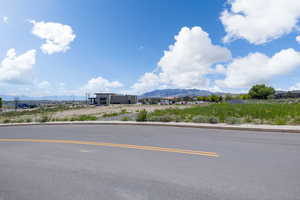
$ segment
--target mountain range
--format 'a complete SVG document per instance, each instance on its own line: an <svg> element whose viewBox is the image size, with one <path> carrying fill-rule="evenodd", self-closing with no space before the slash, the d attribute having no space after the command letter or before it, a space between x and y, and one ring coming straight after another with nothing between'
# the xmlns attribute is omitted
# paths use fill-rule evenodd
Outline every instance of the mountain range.
<svg viewBox="0 0 300 200"><path fill-rule="evenodd" d="M192 96L208 96L214 94L222 94L220 93L214 93L207 90L189 89L163 89L159 90L155 90L150 92L145 93L139 97L142 97L140 98L155 97L160 97L158 98L165 97L175 97Z"/></svg>
<svg viewBox="0 0 300 200"><path fill-rule="evenodd" d="M214 94L218 94L218 95L223 94L225 93L215 93L207 90L189 89L159 89L161 90L156 90L142 94L143 95L137 96L140 98L154 98L173 97L194 96L208 96ZM62 101L84 100L85 100L85 96L46 96L38 97L22 96L18 96L19 100L34 100L32 101L39 100L43 100ZM15 96L5 95L0 95L1 98L2 96L2 99L7 101L11 101L15 99Z"/></svg>

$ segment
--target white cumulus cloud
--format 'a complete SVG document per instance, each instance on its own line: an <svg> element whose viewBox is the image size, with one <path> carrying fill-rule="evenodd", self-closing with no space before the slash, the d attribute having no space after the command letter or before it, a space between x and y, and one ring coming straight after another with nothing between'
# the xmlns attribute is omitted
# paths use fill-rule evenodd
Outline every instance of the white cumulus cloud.
<svg viewBox="0 0 300 200"><path fill-rule="evenodd" d="M288 90L292 91L295 90L300 90L300 82L298 83L297 83L294 85L288 88Z"/></svg>
<svg viewBox="0 0 300 200"><path fill-rule="evenodd" d="M8 24L8 17L6 16L3 17L3 22L7 24Z"/></svg>
<svg viewBox="0 0 300 200"><path fill-rule="evenodd" d="M300 35L296 37L296 41L300 44Z"/></svg>
<svg viewBox="0 0 300 200"><path fill-rule="evenodd" d="M12 82L16 83L24 80L26 75L30 72L31 72L34 64L35 64L36 60L36 50L30 50L20 55L18 57L14 48L10 48L7 52L6 56L1 63L0 68L0 81L3 82Z"/></svg>
<svg viewBox="0 0 300 200"><path fill-rule="evenodd" d="M231 58L231 54L229 50L223 47L213 44L209 36L201 27L196 26L192 28L183 27L175 38L175 43L169 46L169 49L165 51L163 56L158 63L158 73L147 73L142 76L137 83L132 86L138 92L155 89L155 87L159 87L188 88L206 88L208 85L208 81L204 76L212 71L211 66L216 63L226 61Z"/></svg>
<svg viewBox="0 0 300 200"><path fill-rule="evenodd" d="M50 54L61 52L66 52L69 48L70 50L70 43L75 39L76 35L74 34L71 26L58 23L50 22L42 22L44 21L37 22L33 20L31 21L30 21L33 25L32 33L42 39L45 39L45 43L41 45L41 51L42 49L43 53Z"/></svg>
<svg viewBox="0 0 300 200"><path fill-rule="evenodd" d="M50 82L46 81L41 81L43 82L38 83L37 87L38 85L38 88L43 89L47 89L51 87L51 86Z"/></svg>
<svg viewBox="0 0 300 200"><path fill-rule="evenodd" d="M300 52L295 51L294 49L284 49L270 57L267 56L261 53L252 53L245 57L241 58L237 58L232 61L227 67L224 80L217 80L216 82L219 87L226 88L244 88L249 87L254 84L260 83L264 83L271 79L272 77L277 76L284 75L290 72L300 66Z"/></svg>
<svg viewBox="0 0 300 200"><path fill-rule="evenodd" d="M293 29L297 28L297 24L300 17L300 0L228 0L228 4L232 7L223 11L220 18L225 28L227 34L224 38L224 42L228 42L232 40L237 39L243 38L256 45L265 43L274 39L281 37L282 35L290 33Z"/></svg>
<svg viewBox="0 0 300 200"><path fill-rule="evenodd" d="M133 85L132 88L134 92L141 93L145 93L145 92L157 89L160 85L160 81L159 76L154 73L148 72L143 75L143 76L139 78L138 82Z"/></svg>
<svg viewBox="0 0 300 200"><path fill-rule="evenodd" d="M99 76L100 77L90 79L81 89L84 92L94 93L97 92L111 92L115 90L116 89L123 87L123 84L118 81L110 81L104 78Z"/></svg>

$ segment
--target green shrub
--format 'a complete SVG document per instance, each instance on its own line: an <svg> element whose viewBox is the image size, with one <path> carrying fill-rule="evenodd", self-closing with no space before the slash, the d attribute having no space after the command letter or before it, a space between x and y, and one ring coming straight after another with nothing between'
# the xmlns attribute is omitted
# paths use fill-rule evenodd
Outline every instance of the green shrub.
<svg viewBox="0 0 300 200"><path fill-rule="evenodd" d="M192 122L197 123L207 123L208 121L208 117L201 115L197 115L192 118Z"/></svg>
<svg viewBox="0 0 300 200"><path fill-rule="evenodd" d="M254 120L250 117L249 116L245 117L243 121L246 123L252 123L253 121Z"/></svg>
<svg viewBox="0 0 300 200"><path fill-rule="evenodd" d="M291 124L296 125L300 125L300 117L296 117L296 118L291 120Z"/></svg>
<svg viewBox="0 0 300 200"><path fill-rule="evenodd" d="M272 124L277 125L286 125L287 124L287 120L283 118L276 118L273 122Z"/></svg>
<svg viewBox="0 0 300 200"><path fill-rule="evenodd" d="M189 114L183 116L183 121L186 122L193 122L192 117L193 119L193 115Z"/></svg>
<svg viewBox="0 0 300 200"><path fill-rule="evenodd" d="M96 116L88 115L78 115L80 116L75 116L71 117L70 121L93 121L97 120L97 117Z"/></svg>
<svg viewBox="0 0 300 200"><path fill-rule="evenodd" d="M208 122L212 124L216 124L219 123L219 118L217 117L211 116L213 117L209 117L208 120Z"/></svg>
<svg viewBox="0 0 300 200"><path fill-rule="evenodd" d="M235 117L228 117L225 119L225 123L230 124L241 124L242 122L243 121L239 118Z"/></svg>
<svg viewBox="0 0 300 200"><path fill-rule="evenodd" d="M147 112L145 109L141 111L137 114L136 121L141 121L139 122L146 121L147 121Z"/></svg>
<svg viewBox="0 0 300 200"><path fill-rule="evenodd" d="M3 123L11 123L11 120L9 119L5 119L4 118Z"/></svg>
<svg viewBox="0 0 300 200"><path fill-rule="evenodd" d="M31 118L27 118L26 117L25 122L29 123L33 121Z"/></svg>
<svg viewBox="0 0 300 200"><path fill-rule="evenodd" d="M121 121L129 121L131 119L127 116L125 116L121 118Z"/></svg>
<svg viewBox="0 0 300 200"><path fill-rule="evenodd" d="M255 124L263 124L263 121L260 119L254 119L251 121Z"/></svg>
<svg viewBox="0 0 300 200"><path fill-rule="evenodd" d="M120 113L120 114L124 114L128 113L126 109L122 109Z"/></svg>
<svg viewBox="0 0 300 200"><path fill-rule="evenodd" d="M120 113L105 113L101 116L105 118L111 117L114 117L120 115Z"/></svg>
<svg viewBox="0 0 300 200"><path fill-rule="evenodd" d="M26 121L23 119L18 119L13 122L15 123L24 123Z"/></svg>
<svg viewBox="0 0 300 200"><path fill-rule="evenodd" d="M44 123L45 122L51 121L51 117L49 115L45 114L43 114L39 119L38 117L38 122Z"/></svg>
<svg viewBox="0 0 300 200"><path fill-rule="evenodd" d="M184 121L184 118L182 116L176 115L171 115L171 117L173 120L172 121L176 122L180 122Z"/></svg>

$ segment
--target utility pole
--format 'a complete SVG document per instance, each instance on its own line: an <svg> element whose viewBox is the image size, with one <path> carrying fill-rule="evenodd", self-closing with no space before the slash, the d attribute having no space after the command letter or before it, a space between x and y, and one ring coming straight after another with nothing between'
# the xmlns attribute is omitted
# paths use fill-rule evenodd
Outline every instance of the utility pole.
<svg viewBox="0 0 300 200"><path fill-rule="evenodd" d="M0 99L0 112L2 112L3 102L1 96Z"/></svg>
<svg viewBox="0 0 300 200"><path fill-rule="evenodd" d="M89 103L90 93L86 92L86 105L90 104Z"/></svg>
<svg viewBox="0 0 300 200"><path fill-rule="evenodd" d="M86 91L85 95L86 105L88 105L88 93Z"/></svg>
<svg viewBox="0 0 300 200"><path fill-rule="evenodd" d="M19 101L19 97L15 97L14 100L15 111L17 111Z"/></svg>

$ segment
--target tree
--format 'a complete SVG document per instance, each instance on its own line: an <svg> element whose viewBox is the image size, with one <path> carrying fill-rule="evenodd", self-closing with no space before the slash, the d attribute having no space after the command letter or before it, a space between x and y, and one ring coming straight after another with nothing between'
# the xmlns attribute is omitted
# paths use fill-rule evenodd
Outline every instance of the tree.
<svg viewBox="0 0 300 200"><path fill-rule="evenodd" d="M244 100L246 100L250 98L249 94L240 94L239 97L239 99Z"/></svg>
<svg viewBox="0 0 300 200"><path fill-rule="evenodd" d="M208 98L209 101L212 102L220 102L224 99L223 98L222 96L218 96L213 94L214 95L210 95Z"/></svg>
<svg viewBox="0 0 300 200"><path fill-rule="evenodd" d="M256 85L252 86L252 87L249 91L249 93L248 93L251 98L256 99L266 99L269 97L267 96L274 95L275 93L275 92L274 88L266 86L265 84L260 84Z"/></svg>
<svg viewBox="0 0 300 200"><path fill-rule="evenodd" d="M0 111L2 111L3 101L2 103L2 98L0 96Z"/></svg>
<svg viewBox="0 0 300 200"><path fill-rule="evenodd" d="M229 101L235 98L232 97L234 96L232 96L228 94L226 94L225 99L225 101Z"/></svg>

